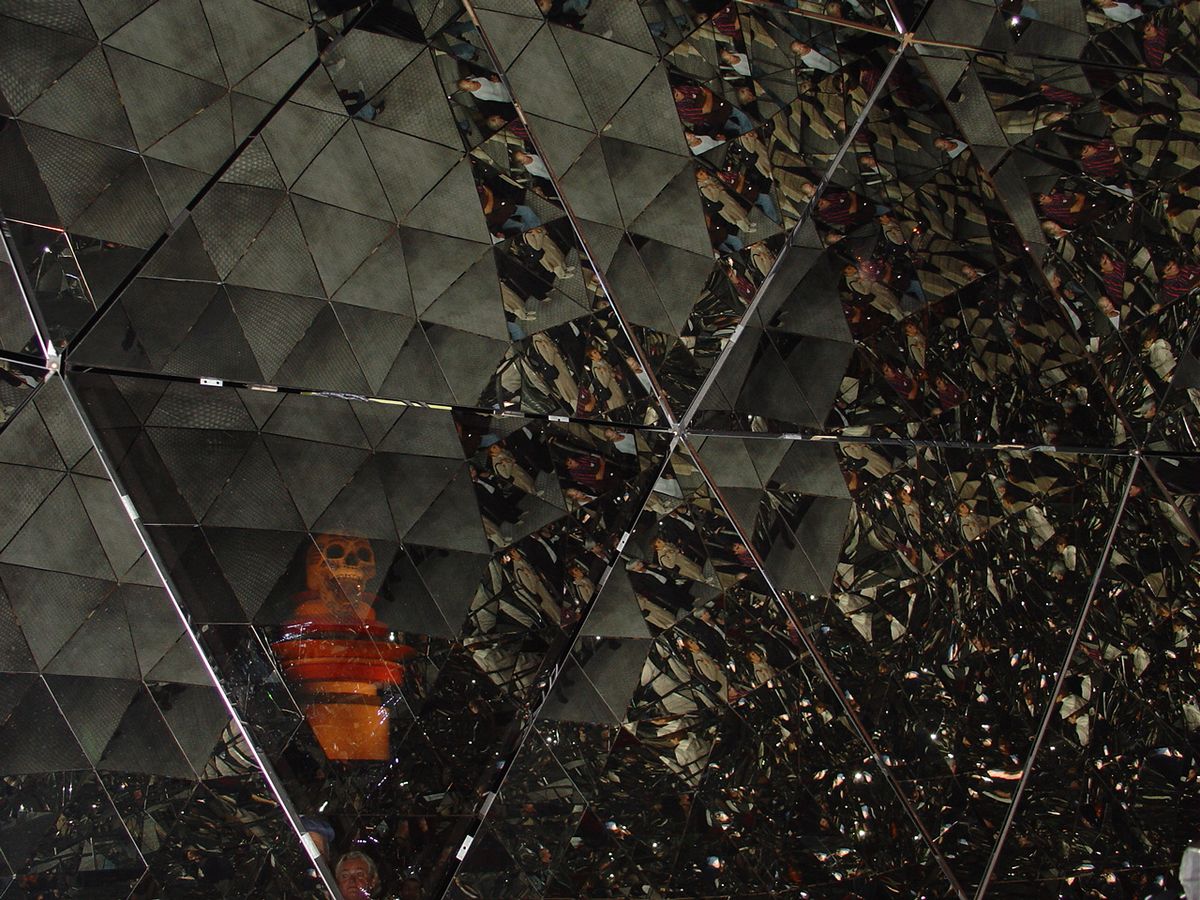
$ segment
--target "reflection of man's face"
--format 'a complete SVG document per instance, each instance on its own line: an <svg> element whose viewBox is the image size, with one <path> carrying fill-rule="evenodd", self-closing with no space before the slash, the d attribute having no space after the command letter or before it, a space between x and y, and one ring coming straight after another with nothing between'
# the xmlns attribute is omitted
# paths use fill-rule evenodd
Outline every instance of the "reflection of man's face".
<svg viewBox="0 0 1200 900"><path fill-rule="evenodd" d="M401 886L400 893L400 900L421 900L421 886L419 881L413 877L405 880Z"/></svg>
<svg viewBox="0 0 1200 900"><path fill-rule="evenodd" d="M360 859L350 859L338 867L336 882L344 900L370 900L375 886L371 871L367 863Z"/></svg>

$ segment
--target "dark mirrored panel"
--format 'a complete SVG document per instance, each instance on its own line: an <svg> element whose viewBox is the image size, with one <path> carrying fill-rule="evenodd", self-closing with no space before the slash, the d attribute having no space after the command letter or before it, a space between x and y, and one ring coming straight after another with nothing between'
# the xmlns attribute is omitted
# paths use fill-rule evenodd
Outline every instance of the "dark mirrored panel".
<svg viewBox="0 0 1200 900"><path fill-rule="evenodd" d="M622 563L607 580L455 880L456 896L478 896L508 890L550 897L619 895L628 884L669 885L682 896L771 896L783 891L867 890L867 885L934 885L940 895L943 877L916 828L791 626L697 460L680 450L663 470L622 554Z"/></svg>
<svg viewBox="0 0 1200 900"><path fill-rule="evenodd" d="M382 884L399 886L411 875L431 890L442 878L498 771L509 760L526 717L592 606L597 586L656 474L652 464L665 439L654 433L333 399L84 375L78 386L145 524L232 700L302 814L318 817L331 832L330 857L362 851L380 868Z"/></svg>
<svg viewBox="0 0 1200 900"><path fill-rule="evenodd" d="M40 365L14 359L5 359L0 355L0 428L7 427L15 417L17 412L31 399L35 391L50 373Z"/></svg>
<svg viewBox="0 0 1200 900"><path fill-rule="evenodd" d="M300 70L278 106L262 103L261 118L222 153L220 168L197 184L183 216L119 278L115 300L81 341L74 359L82 364L247 383L264 383L384 397L641 422L658 419L653 390L625 329L600 289L588 251L579 243L554 186L464 10L413 30L414 14L381 8L339 38L332 19L317 28L318 58Z"/></svg>
<svg viewBox="0 0 1200 900"><path fill-rule="evenodd" d="M2 676L0 779L4 796L0 846L19 896L65 896L82 892L97 896L244 896L248 888L265 897L314 896L322 890L302 846L154 570L62 382L51 378L0 432L0 457L4 471L0 500L7 512L0 553L0 669Z"/></svg>
<svg viewBox="0 0 1200 900"><path fill-rule="evenodd" d="M42 227L9 219L7 225L17 257L22 261L32 294L30 300L44 324L47 339L56 353L64 353L70 340L89 320L97 308L89 287L83 276L70 235L60 230ZM18 349L28 353L41 352L34 343Z"/></svg>
<svg viewBox="0 0 1200 900"><path fill-rule="evenodd" d="M45 348L40 339L39 332L35 324L28 289L21 279L19 271L14 267L7 235L0 250L0 351L6 351L28 357L32 361L39 361L45 357ZM5 227L4 222L0 218L0 227Z"/></svg>
<svg viewBox="0 0 1200 900"><path fill-rule="evenodd" d="M209 10L201 5L121 4L88 10L74 2L54 10L6 9L2 26L6 48L2 151L9 174L0 198L5 215L143 252L158 242L172 222L317 55L317 31L310 27L308 6L303 3L251 4L238 16L220 6Z"/></svg>
<svg viewBox="0 0 1200 900"><path fill-rule="evenodd" d="M1192 645L1200 421L1196 2L1148 0L134 0L0 4L0 670L0 894L7 896L455 898L710 897L1174 897L1194 823L1196 704Z"/></svg>
<svg viewBox="0 0 1200 900"><path fill-rule="evenodd" d="M1105 894L1180 894L1180 848L1187 845L1196 829L1194 793L1197 748L1194 668L1195 641L1190 624L1196 603L1196 546L1190 516L1167 495L1147 470L1135 480L1119 524L1112 554L1101 575L1093 605L1049 717L1048 731L994 881L993 892L1001 897L1077 884Z"/></svg>
<svg viewBox="0 0 1200 900"><path fill-rule="evenodd" d="M965 885L977 886L1030 752L1038 724L1097 566L1132 464L1125 458L903 449L894 447L709 437L698 451L723 496L727 496L773 584L783 590L841 685L854 699L863 721Z"/></svg>
<svg viewBox="0 0 1200 900"><path fill-rule="evenodd" d="M1035 261L1046 250L1032 197L1004 192L1006 183L1023 184L1014 157L992 172L1005 153L1003 132L990 137L959 128L971 69L954 85L941 63L909 51L894 69L886 92L875 102L762 298L746 343L731 354L704 403L703 423L753 431L831 431L847 435L1105 447L1131 439L1078 315L1063 301L1054 270ZM789 385L783 393L764 389L775 382Z"/></svg>

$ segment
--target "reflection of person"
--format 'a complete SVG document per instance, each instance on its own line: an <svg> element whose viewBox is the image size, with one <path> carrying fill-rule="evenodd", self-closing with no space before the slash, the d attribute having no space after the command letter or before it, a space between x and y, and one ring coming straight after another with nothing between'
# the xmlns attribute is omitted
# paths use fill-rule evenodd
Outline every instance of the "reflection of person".
<svg viewBox="0 0 1200 900"><path fill-rule="evenodd" d="M695 133L715 135L722 131L730 131L730 122L737 134L752 130L753 124L746 114L715 94L709 89L699 85L685 84L673 86L672 94L680 120Z"/></svg>
<svg viewBox="0 0 1200 900"><path fill-rule="evenodd" d="M420 881L415 877L410 876L403 881L400 888L399 896L399 900L422 900L423 894Z"/></svg>
<svg viewBox="0 0 1200 900"><path fill-rule="evenodd" d="M955 159L965 151L968 147L966 143L953 137L943 136L934 139L933 145L936 148L943 151L948 155L950 159Z"/></svg>
<svg viewBox="0 0 1200 900"><path fill-rule="evenodd" d="M485 78L464 78L457 81L457 86L460 90L468 92L478 99L488 101L503 103L511 103L511 98L507 90L496 75Z"/></svg>
<svg viewBox="0 0 1200 900"><path fill-rule="evenodd" d="M657 536L651 543L651 549L655 552L660 568L677 571L682 577L695 581L704 582L705 578L703 571L699 565L682 553L678 547Z"/></svg>
<svg viewBox="0 0 1200 900"><path fill-rule="evenodd" d="M752 232L757 229L738 202L724 188L722 182L705 169L698 168L695 176L700 193L717 207L718 214L727 222L743 232Z"/></svg>
<svg viewBox="0 0 1200 900"><path fill-rule="evenodd" d="M561 248L557 245L544 226L539 225L532 228L523 235L524 243L540 255L539 262L543 268L552 273L558 278L566 279L574 277L575 268L567 266L566 258Z"/></svg>
<svg viewBox="0 0 1200 900"><path fill-rule="evenodd" d="M722 63L732 69L736 74L748 77L751 75L751 66L750 61L746 54L724 48L719 51L719 56Z"/></svg>
<svg viewBox="0 0 1200 900"><path fill-rule="evenodd" d="M541 157L524 150L515 150L512 157L516 163L524 168L529 175L536 179L541 179L547 182L552 181L549 171Z"/></svg>
<svg viewBox="0 0 1200 900"><path fill-rule="evenodd" d="M349 851L338 860L335 872L336 882L344 900L368 900L377 896L380 880L377 866L369 856L359 851Z"/></svg>
<svg viewBox="0 0 1200 900"><path fill-rule="evenodd" d="M1134 6L1119 0L1092 0L1097 8L1110 20L1120 23L1125 23L1143 16L1142 11Z"/></svg>
<svg viewBox="0 0 1200 900"><path fill-rule="evenodd" d="M334 839L334 832L332 826L326 821L318 817L308 816L302 816L300 820L307 836L312 842L321 858L328 863L330 859L329 853L331 844Z"/></svg>
<svg viewBox="0 0 1200 900"><path fill-rule="evenodd" d="M790 45L790 49L806 67L832 74L838 70L838 64L808 44L797 40Z"/></svg>
<svg viewBox="0 0 1200 900"><path fill-rule="evenodd" d="M692 153L696 155L700 155L716 147L722 146L725 142L725 138L706 135L700 135L690 132L686 132L685 136Z"/></svg>
<svg viewBox="0 0 1200 900"><path fill-rule="evenodd" d="M493 470L500 479L510 482L523 492L529 494L535 494L537 490L536 484L533 478L516 459L512 453L499 444L493 444L488 450L488 454Z"/></svg>

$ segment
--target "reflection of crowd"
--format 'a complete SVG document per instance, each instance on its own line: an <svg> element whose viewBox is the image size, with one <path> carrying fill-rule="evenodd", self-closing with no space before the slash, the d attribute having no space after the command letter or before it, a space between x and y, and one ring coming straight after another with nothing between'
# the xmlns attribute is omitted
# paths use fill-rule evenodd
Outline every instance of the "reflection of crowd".
<svg viewBox="0 0 1200 900"><path fill-rule="evenodd" d="M487 420L463 420L459 426L467 449L476 448L470 468L488 540L496 549L471 609L472 648L478 665L497 683L519 690L531 685L539 655L489 639L489 635L571 626L588 607L595 593L595 581L616 537L605 532L615 517L626 514L631 480L640 471L639 458L645 439L614 427L582 426L527 427L503 436L491 431Z"/></svg>
<svg viewBox="0 0 1200 900"><path fill-rule="evenodd" d="M903 673L892 688L857 695L866 715L893 723L886 739L898 758L913 765L946 766L966 789L963 800L942 811L944 827L964 834L976 826L977 817L1001 815L1020 773L1008 741L995 739L1024 727L1049 699L1044 690L1047 674L1057 672L1065 644L1048 638L1047 622L1059 623L1051 631L1075 622L1077 598L1091 579L1128 467L1108 464L1101 458L999 452L991 455L861 446L848 450L849 479L856 495L856 512L847 536L834 594L840 616L824 652L840 659ZM1000 667L1012 688L1004 695L994 688ZM923 664L930 658L944 661L936 667Z"/></svg>
<svg viewBox="0 0 1200 900"><path fill-rule="evenodd" d="M613 576L627 580L653 638L627 718L605 758L604 777L594 786L581 784L589 807L570 840L571 876L580 895L590 895L599 879L624 877L621 858L612 847L628 847L633 852L682 854L680 890L709 894L735 892L756 866L756 853L767 847L777 883L807 884L833 859L843 866L853 884L860 867L876 866L888 832L879 783L870 766L854 759L844 740L831 740L838 710L797 664L797 638L773 600L756 584L752 556L687 459L677 455L656 482L647 517L626 546L624 571Z"/></svg>
<svg viewBox="0 0 1200 900"><path fill-rule="evenodd" d="M712 41L718 77L697 79L676 65L673 96L690 147L724 297L710 280L682 347L699 353L710 335L726 334L774 260L764 234L808 207L835 259L846 317L868 360L845 383L841 406L898 404L918 419L953 418L962 430L999 427L1012 396L987 397L1015 377L1037 390L1060 390L1067 418L1086 420L1089 390L1070 370L1082 357L1083 314L1065 320L1029 267L1012 263L1022 249L972 152L932 91L902 67L831 186L819 195L820 173L880 73L879 58L819 35L790 33L761 12L726 9L702 22L691 42ZM733 853L706 857L697 868L713 874L742 865L767 820L782 834L802 833L807 865L849 857L878 825L868 776L820 742L837 710L799 678L777 677L795 661L795 640L754 580L751 553L679 461L654 486L654 525L634 536L622 569L654 638L634 701L636 724L609 744L612 781L655 801L586 813L575 840L596 853L589 878L615 864L605 852L649 833L637 821L692 827ZM971 801L1011 799L1016 748L1005 735L977 743L983 724L1001 732L1039 702L1039 687L1056 659L1037 638L1054 597L1079 594L1097 559L1091 523L1076 518L1081 463L998 454L991 463L913 459L902 476L893 451L864 444L846 447L848 479L860 505L839 570L838 594L823 613L888 673L890 651L916 639L940 647L941 670L916 667L896 675L935 709L962 698L962 730L983 770L959 762ZM596 577L614 549L604 536L634 475L641 436L615 428L493 431L482 425L463 431L475 444L470 471L494 554L470 611L469 653L496 686L518 691L532 684L547 636L576 622L596 592ZM517 118L499 78L474 71L458 83L484 141L472 164L484 214L497 245L510 334L528 346L499 379L504 393L585 412L618 408L640 381L635 364L613 352L612 335L575 325L537 330L560 294L595 282L569 231L556 216L550 171ZM1055 297L1096 303L1095 329L1116 329L1189 296L1197 276L1189 254L1161 255L1176 235L1133 227L1137 240L1106 242L1097 234L1138 187L1128 170L1129 136L1085 133L1079 120L1090 101L1083 91L979 60L982 84L1004 133L1015 141L1037 138L1039 159L1073 167L1068 177L1036 186L1029 198L1060 260L1047 279ZM1161 165L1160 149L1188 159L1168 92L1156 97L1112 97L1106 116L1129 116L1143 165ZM1092 688L1077 678L1062 703L1061 717L1081 744L1089 742ZM789 54L805 89L779 103L766 77L770 48ZM1161 380L1170 377L1177 351L1160 329L1142 331L1147 367ZM990 671L1015 669L1013 694L1001 712L971 691ZM1184 231L1193 211L1189 175L1162 192L1175 232ZM539 2L548 18L586 28L588 2ZM717 712L731 706L762 732L739 742L722 733ZM728 752L736 777L693 795L717 752ZM806 884L805 858L793 847L778 848L779 877ZM815 748L836 759L799 788L794 771ZM915 715L905 752L947 739ZM771 806L767 783L784 784L801 802ZM897 693L863 686L861 703L877 709ZM1104 479L1097 477L1089 508L1112 508ZM371 883L371 867L352 856L347 875ZM996 613L1014 595L1027 598L1020 615ZM651 789L636 779L650 767L661 780ZM1016 572L1032 558L1044 564L1035 572ZM1048 423L1044 436L1055 437L1065 423ZM541 846L536 865L548 865L550 850ZM660 32L680 25L664 14ZM478 53L455 56L477 67ZM964 804L948 814L970 820ZM1128 665L1146 667L1134 650Z"/></svg>
<svg viewBox="0 0 1200 900"><path fill-rule="evenodd" d="M1031 262L1012 264L1004 254L1021 252L1020 241L964 139L959 138L941 99L918 74L901 63L856 140L854 157L823 191L818 191L822 161L839 140L837 127L826 128L831 138L823 147L818 111L806 108L818 94L799 97L756 133L755 169L775 194L785 220L808 206L826 242L835 244L844 280L843 301L853 337L868 349L844 382L839 402L846 412L895 406L907 418L970 421L956 410L983 398L1000 378L1020 377L1057 396L1042 411L1049 420L1029 436L1058 438L1065 430L1090 428L1087 410L1099 394L1082 369L1085 347L1075 332L1089 333L1077 304L1065 317L1055 296L1093 298L1096 325L1130 322L1115 300L1120 280L1136 263L1155 312L1190 294L1199 274L1188 250L1170 247L1200 210L1188 193L1200 180L1188 175L1162 193L1167 214L1160 247L1152 244L1133 260L1113 246L1088 248L1094 277L1061 264L1045 286ZM1065 257L1081 258L1075 235L1097 233L1125 210L1139 186L1129 177L1119 136L1090 133L1080 118L1090 101L1079 82L1013 68L995 58L981 56L975 66L1002 128L1015 138L1031 135L1038 155L1056 165L1074 165L1080 175L1032 191L1031 201L1054 248ZM736 172L728 183L703 173L698 178L720 253L743 254L751 205L723 186L741 183ZM1161 325L1127 341L1129 351L1144 358L1157 395L1181 350ZM870 87L879 66L851 57L850 67L839 67L836 95L845 100ZM810 79L834 78L824 60L834 59L813 41L794 37L791 52L811 55ZM1194 144L1173 132L1157 145L1182 162L1194 155ZM725 140L714 159L738 159L733 146L745 136ZM731 268L731 284L748 275L746 295L753 291L754 269ZM1000 410L972 413L998 428ZM792 116L798 116L803 128L789 127Z"/></svg>
<svg viewBox="0 0 1200 900"><path fill-rule="evenodd" d="M502 364L489 401L504 404L518 397L526 409L549 412L561 410L595 417L624 408L643 387L634 359L619 350L620 332L606 298L557 195L549 166L532 140L501 77L494 70L474 27L465 19L445 29L439 39L459 69L453 108L460 128L471 144L471 169L485 222L494 242L499 288L508 333L515 345ZM556 2L544 5L545 15L578 27L587 11L587 2ZM652 409L640 413L653 419Z"/></svg>
<svg viewBox="0 0 1200 900"><path fill-rule="evenodd" d="M1106 61L1159 70L1172 70L1193 76L1200 71L1200 54L1196 50L1197 36L1200 31L1200 10L1195 0L1092 0L1087 15L1089 24L1102 33L1093 42L1100 58Z"/></svg>
<svg viewBox="0 0 1200 900"><path fill-rule="evenodd" d="M1105 365L1109 385L1124 413L1136 421L1156 418L1168 393L1176 362L1185 349L1189 332L1181 317L1182 302L1200 286L1200 261L1195 254L1193 231L1200 209L1200 157L1195 150L1200 124L1194 112L1195 96L1187 87L1151 75L1096 78L1100 118L1081 96L1062 107L1062 117L1035 130L1021 148L1036 159L1064 171L1054 182L1032 192L1033 205L1054 255L1049 272L1050 284L1066 306L1073 326L1105 364L1132 359L1140 364L1131 370Z"/></svg>
<svg viewBox="0 0 1200 900"><path fill-rule="evenodd" d="M902 63L879 98L849 157L822 192L821 177L855 115L877 84L886 58L868 35L832 40L833 33L763 6L723 8L693 22L693 32L671 49L673 97L689 147L698 158L697 181L712 242L730 283L727 301L706 293L695 305L688 347L697 356L723 339L725 325L752 296L774 257L763 238L763 223L791 222L809 206L825 240L836 246L844 279L843 300L854 338L870 347L843 384L840 401L845 414L896 406L906 418L945 418L959 429L973 418L1009 433L1000 423L1015 416L985 399L999 379L1019 378L1048 396L1022 433L1042 439L1099 426L1090 413L1103 391L1086 373L1085 349L1104 352L1104 336L1151 314L1159 319L1121 338L1120 352L1143 360L1145 375L1132 386L1112 385L1136 417L1152 417L1161 405L1185 335L1164 312L1193 292L1200 274L1189 237L1200 214L1194 97L1166 78L1079 71L979 54L971 68L1003 134L1063 176L1030 183L1030 209L1040 218L1043 235L1015 231L1012 217L950 117L942 98L916 69ZM1045 240L1062 259L1044 277L1021 251L1032 240ZM1141 245L1125 248L1102 235L1138 234ZM794 73L796 92L780 94L783 71Z"/></svg>

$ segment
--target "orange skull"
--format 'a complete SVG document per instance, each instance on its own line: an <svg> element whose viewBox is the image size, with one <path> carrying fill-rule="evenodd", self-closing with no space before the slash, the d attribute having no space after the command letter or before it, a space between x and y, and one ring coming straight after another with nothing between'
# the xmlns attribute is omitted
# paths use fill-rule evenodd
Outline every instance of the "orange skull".
<svg viewBox="0 0 1200 900"><path fill-rule="evenodd" d="M365 538L340 535L320 534L314 536L315 545L309 548L307 556L306 583L310 590L327 597L343 594L348 598L356 601L362 598L369 580L375 576L377 570L375 555L369 541Z"/></svg>

